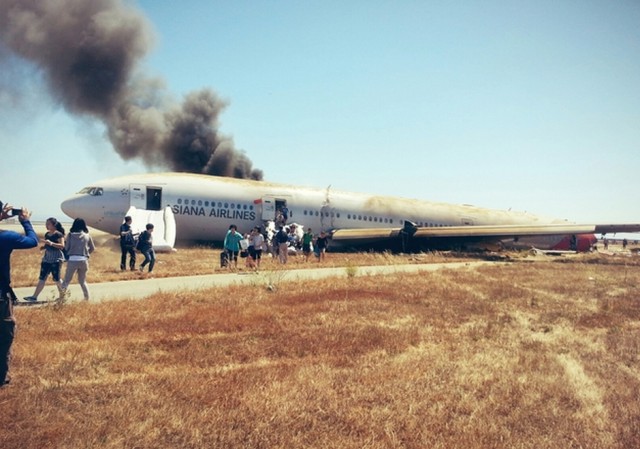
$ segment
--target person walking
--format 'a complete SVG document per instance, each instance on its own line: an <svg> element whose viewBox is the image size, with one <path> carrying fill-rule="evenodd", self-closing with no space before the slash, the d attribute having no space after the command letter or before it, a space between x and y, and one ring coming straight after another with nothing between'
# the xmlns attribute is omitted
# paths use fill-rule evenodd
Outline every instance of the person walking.
<svg viewBox="0 0 640 449"><path fill-rule="evenodd" d="M237 232L237 226L234 224L230 225L230 226L223 243L224 250L227 252L228 258L228 267L231 268L231 263L233 260L233 268L237 270L237 264L238 254L240 250L240 241L244 238L241 234Z"/></svg>
<svg viewBox="0 0 640 449"><path fill-rule="evenodd" d="M250 235L250 245L249 247L251 257L253 257L255 265L256 270L260 268L261 258L262 253L265 240L264 237L260 231L260 228L256 226L252 231Z"/></svg>
<svg viewBox="0 0 640 449"><path fill-rule="evenodd" d="M156 261L155 254L153 247L153 236L152 234L155 226L151 223L147 223L145 231L140 234L137 247L140 252L144 255L145 259L141 264L139 269L141 273L144 272L145 266L149 265L148 273L152 272Z"/></svg>
<svg viewBox="0 0 640 449"><path fill-rule="evenodd" d="M90 235L84 219L80 218L75 218L68 235L65 240L65 249L68 255L68 260L64 280L62 284L62 292L61 299L65 298L69 285L76 271L78 275L78 282L83 292L84 300L89 300L89 291L86 281L86 277L89 270L89 261L90 255L95 249L94 243Z"/></svg>
<svg viewBox="0 0 640 449"><path fill-rule="evenodd" d="M24 230L24 235L10 230L0 230L0 388L10 382L9 369L11 357L11 348L15 337L16 321L13 312L13 305L17 299L11 287L11 268L10 264L11 254L14 249L27 249L36 247L38 243L38 238L29 219L31 214L26 208L14 209L9 205L0 204L0 221L18 213L18 219Z"/></svg>
<svg viewBox="0 0 640 449"><path fill-rule="evenodd" d="M286 264L288 260L288 242L289 240L288 233L286 232L284 227L280 227L278 232L275 237L276 242L278 246L278 255L279 259L282 264Z"/></svg>
<svg viewBox="0 0 640 449"><path fill-rule="evenodd" d="M47 277L50 275L56 284L60 297L62 296L63 288L60 276L61 267L64 260L64 255L63 250L65 246L65 230L55 217L51 217L46 220L45 226L47 230L42 241L42 245L40 249L44 252L41 263L39 279L33 295L23 298L28 301L37 301L39 295L45 287Z"/></svg>
<svg viewBox="0 0 640 449"><path fill-rule="evenodd" d="M326 250L328 246L328 237L327 235L323 230L317 238L315 243L316 243L317 248L318 260L319 263L325 260L325 256Z"/></svg>
<svg viewBox="0 0 640 449"><path fill-rule="evenodd" d="M124 222L120 227L120 241L121 255L120 268L122 272L126 270L127 255L129 255L129 267L131 271L135 271L136 255L136 242L131 225L132 223L132 216L125 216Z"/></svg>
<svg viewBox="0 0 640 449"><path fill-rule="evenodd" d="M313 239L313 235L312 230L311 228L307 228L306 232L303 234L302 241L302 249L304 258L304 262L307 262L310 254L311 252L311 247Z"/></svg>

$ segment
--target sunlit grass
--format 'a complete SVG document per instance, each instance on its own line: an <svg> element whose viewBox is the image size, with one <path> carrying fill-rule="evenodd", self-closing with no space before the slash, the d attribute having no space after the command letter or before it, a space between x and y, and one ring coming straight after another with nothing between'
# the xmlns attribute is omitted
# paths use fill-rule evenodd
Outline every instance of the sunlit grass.
<svg viewBox="0 0 640 449"><path fill-rule="evenodd" d="M14 383L0 392L0 411L6 419L0 438L1 448L85 447L276 448L310 447L363 448L631 448L640 442L640 404L636 398L640 382L640 305L638 301L640 269L635 263L595 263L578 259L570 263L538 262L387 276L351 276L330 280L295 282L281 280L276 290L259 285L218 288L196 292L156 295L141 301L121 301L98 304L67 304L62 308L16 309L20 330L15 344Z"/></svg>

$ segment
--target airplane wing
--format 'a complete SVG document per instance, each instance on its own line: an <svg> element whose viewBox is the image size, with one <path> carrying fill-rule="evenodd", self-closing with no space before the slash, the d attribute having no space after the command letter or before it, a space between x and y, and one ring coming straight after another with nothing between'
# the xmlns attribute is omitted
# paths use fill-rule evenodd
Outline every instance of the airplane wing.
<svg viewBox="0 0 640 449"><path fill-rule="evenodd" d="M332 234L332 240L352 241L356 243L360 241L380 241L400 237L404 235L412 238L466 240L476 242L484 240L489 241L498 241L503 239L552 235L601 234L623 232L640 232L640 224L564 224L522 225L492 225L436 227L419 227L409 222L405 222L405 226L400 228L337 229Z"/></svg>

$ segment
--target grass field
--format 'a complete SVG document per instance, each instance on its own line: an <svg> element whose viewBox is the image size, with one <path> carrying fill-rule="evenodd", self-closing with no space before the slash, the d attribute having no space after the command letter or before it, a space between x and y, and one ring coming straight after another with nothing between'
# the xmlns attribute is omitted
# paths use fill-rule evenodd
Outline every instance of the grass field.
<svg viewBox="0 0 640 449"><path fill-rule="evenodd" d="M142 301L117 301L100 304L71 303L60 307L16 308L19 331L14 347L13 384L0 390L0 412L5 417L0 439L0 448L535 448L631 448L640 446L640 304L639 299L640 261L638 257L589 255L566 258L511 257L511 264L424 273L286 283L273 291L260 286L214 288L194 294L156 295ZM162 256L158 272L213 272L217 253L208 248L196 248ZM359 264L442 261L446 255L394 256L387 254L329 255L327 262L355 270ZM120 278L116 252L105 245L92 258L91 281ZM14 252L14 284L34 285L39 253Z"/></svg>

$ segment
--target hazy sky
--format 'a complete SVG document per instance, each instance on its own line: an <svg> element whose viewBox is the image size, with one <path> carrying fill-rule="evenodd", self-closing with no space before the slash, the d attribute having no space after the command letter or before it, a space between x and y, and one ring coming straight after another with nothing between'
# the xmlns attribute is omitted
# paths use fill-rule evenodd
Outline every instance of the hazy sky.
<svg viewBox="0 0 640 449"><path fill-rule="evenodd" d="M168 91L179 101L191 91L209 87L228 103L220 117L220 128L270 181L459 203L503 209L509 208L583 222L640 222L640 2L636 1L327 1L278 1L146 0L133 3L150 22L155 38L153 47L139 63L146 74L163 78ZM30 207L37 217L63 216L58 204L66 197L97 180L123 174L164 170L147 168L138 161L123 161L111 147L100 122L68 114L49 94L37 66L13 56L5 48L0 53L0 143L3 171L0 200Z"/></svg>

